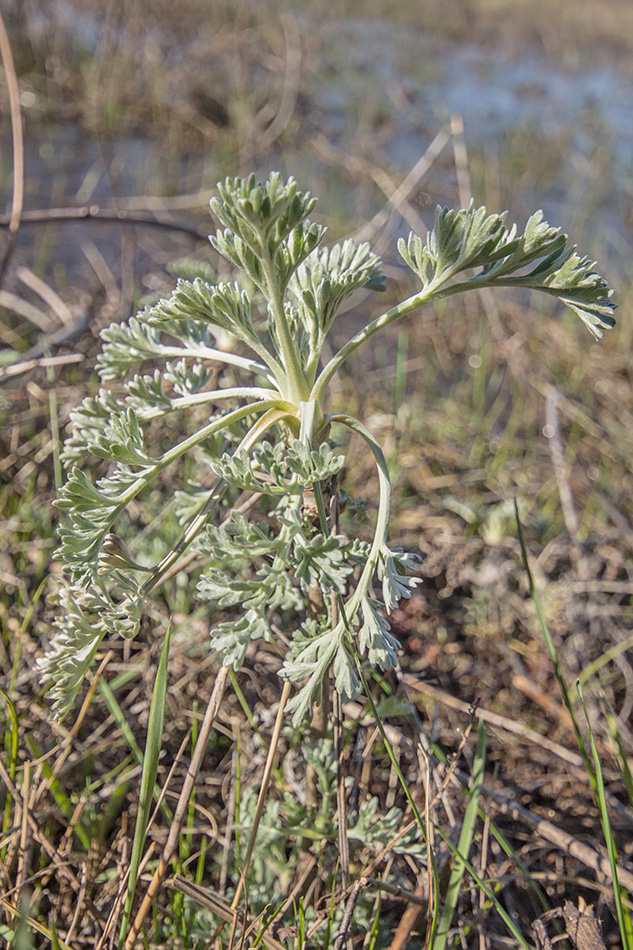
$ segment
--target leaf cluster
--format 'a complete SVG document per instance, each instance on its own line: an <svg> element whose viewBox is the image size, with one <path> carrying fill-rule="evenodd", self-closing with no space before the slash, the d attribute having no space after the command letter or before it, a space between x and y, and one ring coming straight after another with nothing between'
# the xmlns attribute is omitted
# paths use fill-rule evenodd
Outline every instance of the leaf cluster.
<svg viewBox="0 0 633 950"><path fill-rule="evenodd" d="M505 286L525 287L551 294L575 311L596 338L602 337L602 330L615 326L612 292L606 281L595 271L596 263L577 254L575 246L568 245L567 234L543 221L543 211L538 211L529 218L523 233L519 234L515 225L509 231L505 227L506 213L488 215L485 207L476 208L472 202L469 208L457 211L437 207L434 226L425 243L412 232L407 242L399 239L398 248L403 259L421 280L425 291L432 290L436 298L479 287L491 288ZM457 277L468 271L476 272L458 282Z"/></svg>
<svg viewBox="0 0 633 950"><path fill-rule="evenodd" d="M239 668L253 639L275 642L282 659L281 675L299 687L291 703L296 724L309 714L330 669L341 696L352 697L360 687L359 664L387 670L396 663L398 646L386 617L418 584L416 556L388 547L391 489L388 466L377 440L360 421L343 413L328 413L328 384L347 359L385 327L431 301L472 289L513 286L546 292L575 310L595 337L614 323L612 293L589 259L579 256L563 234L534 213L522 233L505 225L506 217L472 205L457 212L440 207L426 242L414 234L399 243L400 254L422 283L415 294L369 322L323 364L327 337L344 301L361 288L382 289L381 262L368 245L349 241L323 248L324 228L309 219L316 200L274 172L267 180L232 178L221 183L210 207L221 226L210 242L234 273L216 281L214 269L184 264L174 291L124 322L104 329L97 367L104 387L74 410L62 457L69 470L57 502L62 515L59 556L66 572L57 633L40 666L60 712L68 708L107 631L131 637L138 629L145 599L185 551L192 547L202 566L196 590L211 612L225 611L212 628L210 645L224 664ZM374 457L378 479L374 533L368 544L342 535L330 513L336 506L345 458L331 434L334 427L363 439ZM114 533L133 507L143 509L150 495L159 502L158 521L173 504L180 524L180 536L158 564L136 563ZM261 497L263 513L250 519L230 507L241 492ZM285 636L275 635L282 622Z"/></svg>

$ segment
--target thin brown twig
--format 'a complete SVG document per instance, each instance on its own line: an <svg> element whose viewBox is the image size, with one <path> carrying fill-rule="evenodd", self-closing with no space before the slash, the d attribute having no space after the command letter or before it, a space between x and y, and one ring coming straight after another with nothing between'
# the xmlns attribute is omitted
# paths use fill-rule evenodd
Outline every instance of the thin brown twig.
<svg viewBox="0 0 633 950"><path fill-rule="evenodd" d="M146 839L151 830L165 798L168 794L169 785L180 762L191 735L191 726L183 738L174 758L147 825L145 832ZM95 950L101 950L113 926L124 897L129 874L131 869L129 865L120 884L118 892L105 929ZM156 842L151 841L141 861L138 872L138 880L157 847Z"/></svg>
<svg viewBox="0 0 633 950"><path fill-rule="evenodd" d="M47 368L81 362L85 360L84 354L72 353L51 357L46 357L27 360L0 368L0 380L14 377L25 373L37 368Z"/></svg>
<svg viewBox="0 0 633 950"><path fill-rule="evenodd" d="M412 896L415 899L409 899L406 907L401 917L388 950L404 950L413 936L413 932L422 913L426 919L426 909L428 906L426 899L427 888L426 884L418 884Z"/></svg>
<svg viewBox="0 0 633 950"><path fill-rule="evenodd" d="M174 230L188 235L199 240L208 241L208 233L202 234L194 228L183 224L131 214L125 209L117 209L105 208L94 204L77 208L60 208L27 210L21 213L20 222L22 226L30 226L53 222L86 221L105 224L114 223L147 226ZM12 217L3 213L0 217L0 227L8 227L11 232Z"/></svg>
<svg viewBox="0 0 633 950"><path fill-rule="evenodd" d="M517 803L506 794L483 785L480 793L489 799L504 813L526 824L542 837L558 848L594 870L602 873L611 881L612 875L610 864L606 856L558 827L551 822L534 815L527 809ZM617 869L620 885L633 892L633 873L618 863ZM465 774L457 773L460 783L465 783L469 780Z"/></svg>
<svg viewBox="0 0 633 950"><path fill-rule="evenodd" d="M28 822L33 832L35 838L45 851L57 871L63 876L67 878L74 890L78 893L80 889L80 884L69 869L66 862L60 858L57 849L53 846L49 840L39 827L35 818L32 813L28 813ZM0 759L0 779L4 784L12 798L16 801L21 797L19 790L10 777Z"/></svg>
<svg viewBox="0 0 633 950"><path fill-rule="evenodd" d="M29 823L30 810L29 805L30 779L31 774L30 769L31 762L24 762L23 779L20 798L22 811L21 821L20 840L18 855L18 865L16 879L18 904L19 904L25 879L26 879L28 866L29 843L31 838Z"/></svg>
<svg viewBox="0 0 633 950"><path fill-rule="evenodd" d="M229 908L228 904L219 898L207 888L202 887L191 882L177 873L165 883L167 887L171 887L181 892L202 906L207 908L226 923L233 923L236 917L236 912ZM285 950L284 946L273 937L264 933L258 940L264 948L268 947L272 950ZM258 919L250 920L247 916L244 920L244 932L247 937L257 925Z"/></svg>
<svg viewBox="0 0 633 950"><path fill-rule="evenodd" d="M368 883L373 874L395 845L399 841L414 828L418 826L417 818L414 818L404 825L394 834L390 840L372 859L365 867L363 871L363 877ZM316 920L308 931L307 936L308 940L316 932L330 912L329 908L323 913L318 915ZM334 899L337 905L349 895L356 882L339 892Z"/></svg>
<svg viewBox="0 0 633 950"><path fill-rule="evenodd" d="M6 78L11 119L13 158L13 189L11 210L8 222L9 237L0 269L0 286L4 278L15 246L22 214L24 186L24 151L22 119L18 81L9 38L3 18L0 11L0 54Z"/></svg>
<svg viewBox="0 0 633 950"><path fill-rule="evenodd" d="M24 265L16 269L16 277L46 303L59 322L66 327L73 326L75 318L70 308L49 284Z"/></svg>
<svg viewBox="0 0 633 950"><path fill-rule="evenodd" d="M577 573L581 580L587 580L590 575L589 567L579 539L579 523L574 503L573 495L569 479L569 468L566 462L564 449L559 424L559 416L558 409L561 397L559 392L554 386L546 397L546 430L555 478L557 485L565 525L571 541L571 553Z"/></svg>
<svg viewBox="0 0 633 950"><path fill-rule="evenodd" d="M35 760L33 764L39 765L60 751L60 756L56 760L48 779L38 787L38 794L36 802L48 791L59 773L64 762L72 750L72 742L77 735L90 707L95 690L102 675L115 655L114 651L108 651L99 666L92 680L79 712L73 725L62 741L51 750Z"/></svg>
<svg viewBox="0 0 633 950"><path fill-rule="evenodd" d="M68 945L73 938L84 906L88 885L88 874L87 859L82 863L82 870L80 887L80 891L77 897L74 911L72 919L65 936L65 943Z"/></svg>
<svg viewBox="0 0 633 950"><path fill-rule="evenodd" d="M340 928L333 946L333 950L341 950L344 941L351 922L352 916L362 888L366 886L367 880L364 875L357 879L352 887L344 913Z"/></svg>
<svg viewBox="0 0 633 950"><path fill-rule="evenodd" d="M228 877L231 843L236 812L238 787L237 778L238 771L239 727L234 721L233 726L234 746L231 759L231 769L229 774L231 779L229 800L226 818L226 826L222 860L219 879L219 896L225 896Z"/></svg>
<svg viewBox="0 0 633 950"><path fill-rule="evenodd" d="M346 777L343 760L343 713L340 693L335 688L332 693L333 739L333 745L337 771L337 802L338 832L341 878L343 887L347 887L349 882L350 862L350 854L348 834L348 820L345 781ZM334 475L329 507L328 518L330 534L340 535L340 520L338 478ZM333 630L339 621L339 611L337 597L333 591L331 598L331 624Z"/></svg>
<svg viewBox="0 0 633 950"><path fill-rule="evenodd" d="M334 147L325 136L317 136L313 141L313 145L326 159L337 163L356 174L369 175L387 197L387 204L367 223L354 234L354 239L358 241L368 239L387 226L393 213L402 216L416 233L425 233L425 227L410 202L421 180L432 166L450 140L450 131L446 128L442 128L420 158L397 186L383 169L365 160L350 155Z"/></svg>
<svg viewBox="0 0 633 950"><path fill-rule="evenodd" d="M339 851L342 886L346 888L349 882L350 861L349 844L347 826L347 810L345 788L345 773L342 760L342 724L343 720L341 698L338 692L335 688L332 695L333 703L333 731L334 753L337 765L337 807ZM332 623L333 627L336 622L333 616Z"/></svg>
<svg viewBox="0 0 633 950"><path fill-rule="evenodd" d="M263 150L272 146L282 133L290 121L295 110L301 83L301 67L302 61L301 36L295 15L291 11L281 15L281 20L284 31L286 46L286 57L284 83L280 104L274 119L258 137L258 147Z"/></svg>
<svg viewBox="0 0 633 950"><path fill-rule="evenodd" d="M104 927L101 935L94 949L95 950L101 950L113 929L116 919L121 907L125 894L125 890L131 869L129 864L123 876L119 889ZM156 842L152 841L149 846L139 865L138 875L139 880L145 868L152 857L157 847Z"/></svg>
<svg viewBox="0 0 633 950"><path fill-rule="evenodd" d="M520 737L545 749L573 766L579 767L583 765L582 757L577 753L543 736L524 724L478 706L475 711L475 717ZM415 675L405 673L402 680L408 688L430 697L444 705L464 713L468 714L471 708L470 704L430 684L425 682Z"/></svg>

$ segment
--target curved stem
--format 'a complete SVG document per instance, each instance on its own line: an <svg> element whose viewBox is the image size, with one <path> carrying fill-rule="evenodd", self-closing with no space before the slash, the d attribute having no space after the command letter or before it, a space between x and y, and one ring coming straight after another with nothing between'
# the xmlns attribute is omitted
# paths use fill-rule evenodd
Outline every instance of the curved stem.
<svg viewBox="0 0 633 950"><path fill-rule="evenodd" d="M277 374L283 375L279 362L270 357L267 366L248 357L238 355L211 347L184 347L161 345L157 355L164 356L172 356L178 358L188 356L198 359L207 359L235 366L248 371L262 375L279 389Z"/></svg>
<svg viewBox="0 0 633 950"><path fill-rule="evenodd" d="M200 511L185 531L181 539L157 566L148 580L144 584L141 593L145 596L158 585L166 573L199 533L207 522L215 506L220 500L228 486L224 479L218 479L212 489L211 494ZM281 410L267 410L253 425L237 447L237 451L250 449L268 429L285 418L286 413Z"/></svg>
<svg viewBox="0 0 633 950"><path fill-rule="evenodd" d="M295 415L296 411L293 405L278 398L268 398L239 408L213 421L165 453L157 462L157 466L152 468L152 474L156 473L166 467L190 449L197 445L211 435L252 414L272 409L278 410L284 415Z"/></svg>
<svg viewBox="0 0 633 950"><path fill-rule="evenodd" d="M110 504L116 504L102 528L100 545L106 534L119 516L142 489L148 485L160 472L186 452L215 433L251 414L268 410L275 410L280 413L280 417L294 416L296 412L295 407L278 399L268 399L239 408L228 414L211 422L196 433L175 446L158 459L154 465L143 472L118 498L109 499Z"/></svg>
<svg viewBox="0 0 633 950"><path fill-rule="evenodd" d="M316 399L321 405L326 390L333 376L340 368L347 358L379 331L424 304L436 294L436 287L430 286L387 311L371 322L348 341L327 364L318 377L310 394L310 398Z"/></svg>
<svg viewBox="0 0 633 950"><path fill-rule="evenodd" d="M167 414L169 412L187 408L212 402L219 402L223 400L234 398L271 399L279 400L279 394L274 390L256 387L235 387L219 390L210 390L172 399L168 407L158 407L146 411L140 410L138 414L145 421L149 421Z"/></svg>
<svg viewBox="0 0 633 950"><path fill-rule="evenodd" d="M325 417L324 426L336 422L346 426L360 435L368 445L374 457L378 473L379 483L379 504L373 542L367 559L353 595L344 607L342 619L339 624L348 629L362 600L366 596L374 576L381 550L387 541L391 509L391 483L385 456L379 444L371 432L358 420L346 414L333 414Z"/></svg>
<svg viewBox="0 0 633 950"><path fill-rule="evenodd" d="M4 69L9 101L12 133L13 167L13 190L11 211L9 223L9 237L0 268L0 283L2 283L14 250L23 209L24 185L24 160L23 127L19 87L9 36L1 12L0 15L0 55Z"/></svg>

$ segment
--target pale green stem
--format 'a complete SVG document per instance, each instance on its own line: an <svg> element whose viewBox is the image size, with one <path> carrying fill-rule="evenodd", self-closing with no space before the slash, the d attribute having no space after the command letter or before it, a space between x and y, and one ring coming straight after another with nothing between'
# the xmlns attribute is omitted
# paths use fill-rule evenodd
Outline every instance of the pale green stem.
<svg viewBox="0 0 633 950"><path fill-rule="evenodd" d="M234 366L266 377L272 384L277 385L277 376L283 376L283 372L279 363L271 357L266 360L267 366L252 359L214 348L202 346L198 347L184 347L161 345L157 351L156 355L180 358L187 356L199 359L208 359Z"/></svg>
<svg viewBox="0 0 633 950"><path fill-rule="evenodd" d="M559 298L561 294L560 289L552 289L528 280L524 277L492 278L487 274L475 276L447 287L443 286L455 275L451 272L444 272L441 276L433 281L423 290L397 305L375 319L348 341L335 355L324 368L312 388L311 397L322 403L327 387L335 373L340 369L345 360L376 333L397 320L432 300L437 300L473 289L480 289L486 287L519 286L542 291Z"/></svg>
<svg viewBox="0 0 633 950"><path fill-rule="evenodd" d="M436 295L437 285L430 286L382 314L370 323L349 340L332 358L321 372L314 385L310 394L310 398L314 398L321 406L327 388L332 378L348 357L374 335L395 321L423 305Z"/></svg>
<svg viewBox="0 0 633 950"><path fill-rule="evenodd" d="M488 288L492 289L504 287L511 287L522 288L545 293L559 300L567 295L572 296L577 288L570 287L566 288L556 287L550 287L536 280L531 280L529 275L521 276L492 276L488 274L477 274L472 277L449 286L444 289L434 291L434 299L441 299L461 293L477 289Z"/></svg>
<svg viewBox="0 0 633 950"><path fill-rule="evenodd" d="M218 479L213 488L212 493L205 503L203 508L187 528L179 542L163 559L157 566L150 577L143 586L142 593L145 597L157 585L165 574L201 531L222 494L228 486L224 479ZM269 410L260 416L242 439L236 451L249 450L261 437L270 428L286 416L285 412Z"/></svg>
<svg viewBox="0 0 633 950"><path fill-rule="evenodd" d="M235 387L225 389L200 392L171 400L169 407L158 407L144 411L140 410L139 415L145 422L164 415L168 412L213 402L217 402L228 399L237 398L268 399L279 400L279 394L274 390L256 387Z"/></svg>
<svg viewBox="0 0 633 950"><path fill-rule="evenodd" d="M282 413L296 415L296 408L292 404L281 400L277 397L265 399L239 408L213 421L168 451L157 461L157 465L152 469L152 473L156 473L166 467L189 450L216 432L226 428L235 422L254 413L264 412L270 409L279 409Z"/></svg>
<svg viewBox="0 0 633 950"><path fill-rule="evenodd" d="M375 574L381 551L387 543L391 509L391 483L386 459L379 444L369 430L358 420L345 414L326 415L324 424L339 423L344 425L356 432L364 439L373 454L377 469L379 482L379 504L373 542L367 559L353 595L345 606L345 614L340 626L352 623L361 601L366 597Z"/></svg>
<svg viewBox="0 0 633 950"><path fill-rule="evenodd" d="M156 460L156 464L144 472L122 494L116 507L112 512L108 520L108 524L103 529L104 536L118 516L123 512L129 502L158 474L175 460L208 437L250 414L275 409L279 410L283 416L296 414L295 406L277 399L268 399L237 409L227 415L215 420L164 454L161 458Z"/></svg>
<svg viewBox="0 0 633 950"><path fill-rule="evenodd" d="M283 368L285 379L282 395L297 406L303 400L307 399L310 388L301 366L296 344L291 335L284 310L284 302L278 286L274 263L268 251L260 260L262 265L268 287L268 301L275 326L283 363Z"/></svg>

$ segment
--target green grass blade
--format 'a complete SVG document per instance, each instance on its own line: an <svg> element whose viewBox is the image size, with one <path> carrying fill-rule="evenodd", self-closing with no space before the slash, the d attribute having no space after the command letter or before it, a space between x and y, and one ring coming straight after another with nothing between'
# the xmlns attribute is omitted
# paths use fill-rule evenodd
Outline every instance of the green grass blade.
<svg viewBox="0 0 633 950"><path fill-rule="evenodd" d="M531 948L499 901L496 896L481 878L466 857L458 851L457 845L435 824L434 829L461 863L495 908L511 933L524 950L531 950ZM359 657L357 655L358 670L368 701L388 754L417 821L420 827L425 841L427 840L425 825L414 801L383 727L366 679L362 670ZM434 911L439 907L438 875L433 853L429 850L429 859L433 871L434 905ZM434 915L431 934L428 945L431 947L435 938L437 915L437 911Z"/></svg>
<svg viewBox="0 0 633 950"><path fill-rule="evenodd" d="M253 714L243 693L239 684L235 671L229 667L229 673L233 689L238 700L251 727L256 735L267 743L267 737L265 737L259 728L254 718Z"/></svg>
<svg viewBox="0 0 633 950"><path fill-rule="evenodd" d="M19 739L19 722L16 707L4 690L0 689L0 699L6 711L6 722L4 744L4 748L8 758L8 772L11 780L15 782L18 757ZM10 794L7 790L2 823L2 834L6 833L11 823L11 806L12 802ZM4 861L7 849L5 845L0 851L0 860Z"/></svg>
<svg viewBox="0 0 633 950"><path fill-rule="evenodd" d="M13 696L17 677L19 669L24 638L29 626L35 609L50 578L48 574L39 584L27 609L22 623L21 623L16 644L14 650L14 656L8 690L9 697Z"/></svg>
<svg viewBox="0 0 633 950"><path fill-rule="evenodd" d="M434 824L435 831L449 848L458 860L462 862L477 886L481 889L487 898L494 906L499 915L512 935L521 947L525 950L532 950L531 946L527 942L494 893L477 872L473 865L468 861L467 857L459 853L457 847L447 834L437 825Z"/></svg>
<svg viewBox="0 0 633 950"><path fill-rule="evenodd" d="M633 775L629 765L627 753L620 736L615 718L611 710L607 707L606 712L608 724L612 739L617 749L616 757L617 757L628 798L631 805L633 805Z"/></svg>
<svg viewBox="0 0 633 950"><path fill-rule="evenodd" d="M138 764L144 766L144 755L135 738L123 711L115 696L112 686L102 678L99 682L99 688L108 708L129 747L133 757ZM167 820L171 823L172 813L167 803L164 799L161 804L161 811ZM160 789L155 788L154 795L157 801L160 795ZM117 677L116 682L121 686L121 677ZM132 677L126 677L124 682L136 675L132 673Z"/></svg>
<svg viewBox="0 0 633 950"><path fill-rule="evenodd" d="M375 913L373 918L369 936L370 938L367 950L375 950L380 931L381 911L381 899L382 893L379 889Z"/></svg>
<svg viewBox="0 0 633 950"><path fill-rule="evenodd" d="M472 784L457 848L458 854L467 858L470 853L478 814L479 797L484 778L486 745L486 725L481 721L479 727L479 732L472 773ZM445 950L451 925L460 895L466 864L456 855L443 905L437 931L432 946L434 950Z"/></svg>
<svg viewBox="0 0 633 950"><path fill-rule="evenodd" d="M139 765L143 763L143 753L138 744L128 723L124 713L119 704L110 685L103 678L99 680L98 688L105 701L109 711L113 717L125 740Z"/></svg>
<svg viewBox="0 0 633 950"><path fill-rule="evenodd" d="M168 660L171 635L171 628L167 628L153 690L151 701L139 800L139 805L131 856L127 895L122 919L119 946L123 946L133 902L141 859L145 845L145 838L151 807L162 743L165 704L167 687Z"/></svg>
<svg viewBox="0 0 633 950"><path fill-rule="evenodd" d="M608 812L602 769L593 732L584 700L581 686L577 682L577 690L583 710L589 734L590 746L594 764L596 784L595 791L596 803L599 809L604 836L607 848L612 877L612 886L618 922L624 950L633 950L633 923L629 910L625 906L622 900L622 890L618 880L617 861L617 852Z"/></svg>
<svg viewBox="0 0 633 950"><path fill-rule="evenodd" d="M304 906L304 899L302 895L299 900L298 913L295 913L295 920L297 928L297 950L303 950L306 944L306 926Z"/></svg>
<svg viewBox="0 0 633 950"><path fill-rule="evenodd" d="M530 888L544 912L548 912L551 907L541 887L533 878L527 866L521 859L514 847L501 831L494 821L490 821L490 831L496 841L510 860L514 863L523 876L526 885ZM436 742L431 742L431 748L434 754L447 769L450 763L448 758ZM468 791L467 785L458 771L454 774L464 791ZM486 816L484 810L480 805L479 813L480 819L485 820Z"/></svg>
<svg viewBox="0 0 633 950"><path fill-rule="evenodd" d="M595 778L592 765L579 725L567 686L564 679L554 644L534 582L530 567L516 497L514 500L515 512L519 541L524 565L528 579L530 595L535 607L543 636L555 673L561 692L562 698L571 718L578 746L583 758L586 770L595 793Z"/></svg>
<svg viewBox="0 0 633 950"><path fill-rule="evenodd" d="M439 877L434 855L430 846L425 823L413 798L396 756L386 734L368 683L363 671L361 659L356 651L355 658L360 679L374 718L389 757L416 821L419 827L427 848L428 861L430 866L433 891L433 914L429 944L432 945L433 937L437 923L437 914L439 906Z"/></svg>
<svg viewBox="0 0 633 950"><path fill-rule="evenodd" d="M15 950L31 950L34 945L32 941L32 931L39 934L49 941L53 950L74 950L58 937L55 925L51 923L50 930L38 921L27 914L21 913L18 919L17 927L14 931L4 925L0 925L0 936L7 941L7 945Z"/></svg>

